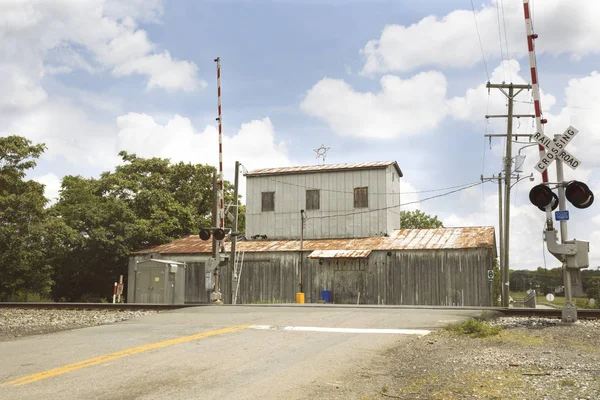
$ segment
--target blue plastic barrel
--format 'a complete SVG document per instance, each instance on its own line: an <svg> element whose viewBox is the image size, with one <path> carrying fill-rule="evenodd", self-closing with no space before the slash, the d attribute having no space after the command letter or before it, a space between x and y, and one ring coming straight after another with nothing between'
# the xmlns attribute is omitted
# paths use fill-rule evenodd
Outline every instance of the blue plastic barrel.
<svg viewBox="0 0 600 400"><path fill-rule="evenodd" d="M327 290L322 290L321 293L321 299L327 303L331 303L331 291Z"/></svg>

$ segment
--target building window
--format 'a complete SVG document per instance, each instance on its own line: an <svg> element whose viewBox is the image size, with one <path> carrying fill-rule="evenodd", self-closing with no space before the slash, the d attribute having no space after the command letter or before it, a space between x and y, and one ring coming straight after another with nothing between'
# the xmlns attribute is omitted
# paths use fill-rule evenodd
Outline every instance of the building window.
<svg viewBox="0 0 600 400"><path fill-rule="evenodd" d="M368 208L368 189L367 187L363 187L361 188L355 188L354 191L354 208Z"/></svg>
<svg viewBox="0 0 600 400"><path fill-rule="evenodd" d="M309 210L319 210L320 208L320 191L318 190L306 190L306 209Z"/></svg>
<svg viewBox="0 0 600 400"><path fill-rule="evenodd" d="M262 192L262 210L263 212L270 211L274 211L274 193L276 192Z"/></svg>

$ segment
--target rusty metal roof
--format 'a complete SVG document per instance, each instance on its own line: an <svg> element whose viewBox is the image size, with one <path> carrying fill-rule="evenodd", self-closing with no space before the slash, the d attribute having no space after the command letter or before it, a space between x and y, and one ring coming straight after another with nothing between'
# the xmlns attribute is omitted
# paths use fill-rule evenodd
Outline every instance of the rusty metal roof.
<svg viewBox="0 0 600 400"><path fill-rule="evenodd" d="M346 258L355 259L368 257L372 251L370 250L315 250L307 257L310 258Z"/></svg>
<svg viewBox="0 0 600 400"><path fill-rule="evenodd" d="M376 169L385 168L391 165L395 167L400 177L404 176L403 175L397 162L393 161L380 161L376 162L353 163L337 164L330 164L307 166L299 166L276 168L271 168L259 169L247 172L245 175L246 177L291 174L297 174L323 172L336 172L365 169Z"/></svg>
<svg viewBox="0 0 600 400"><path fill-rule="evenodd" d="M458 228L420 229L408 229L395 231L390 237L327 239L312 239L304 240L303 247L304 251L327 250L369 250L373 251L400 250L427 250L444 249L495 248L494 227L462 227ZM189 236L169 243L134 252L133 254L159 253L164 254L181 254L210 253L212 249L212 243L208 241L203 241L197 236ZM247 252L275 252L300 251L300 240L247 240L238 242L237 250ZM230 251L230 243L226 241L225 246L226 251Z"/></svg>

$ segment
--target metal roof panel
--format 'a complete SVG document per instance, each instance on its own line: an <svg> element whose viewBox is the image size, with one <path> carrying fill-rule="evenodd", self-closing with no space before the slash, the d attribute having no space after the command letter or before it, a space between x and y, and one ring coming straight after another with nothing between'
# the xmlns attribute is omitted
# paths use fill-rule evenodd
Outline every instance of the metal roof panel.
<svg viewBox="0 0 600 400"><path fill-rule="evenodd" d="M388 237L325 239L310 239L304 240L303 247L304 251L325 250L396 250L424 250L447 249L482 248L495 248L494 227L462 227L460 228L419 229L408 229L395 231ZM194 235L175 240L169 243L133 252L133 254L146 254L150 253L169 254L180 254L211 253L212 247L211 241L202 241L198 236ZM273 252L300 251L300 240L247 240L237 242L238 251L253 252ZM227 239L224 244L226 251L230 250L230 244Z"/></svg>

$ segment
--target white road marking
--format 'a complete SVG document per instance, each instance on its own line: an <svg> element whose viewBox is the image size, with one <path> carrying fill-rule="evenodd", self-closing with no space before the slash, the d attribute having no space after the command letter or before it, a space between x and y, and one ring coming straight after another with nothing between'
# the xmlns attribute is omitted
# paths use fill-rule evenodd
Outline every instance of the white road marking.
<svg viewBox="0 0 600 400"><path fill-rule="evenodd" d="M271 326L269 325L253 325L249 327L252 329L265 330L271 329Z"/></svg>
<svg viewBox="0 0 600 400"><path fill-rule="evenodd" d="M428 330L410 329L386 329L364 328L342 328L320 327L308 327L292 326L278 327L267 325L251 325L249 329L268 330L270 329L275 330L293 331L312 332L320 332L343 333L389 334L422 335L426 335L432 332Z"/></svg>

